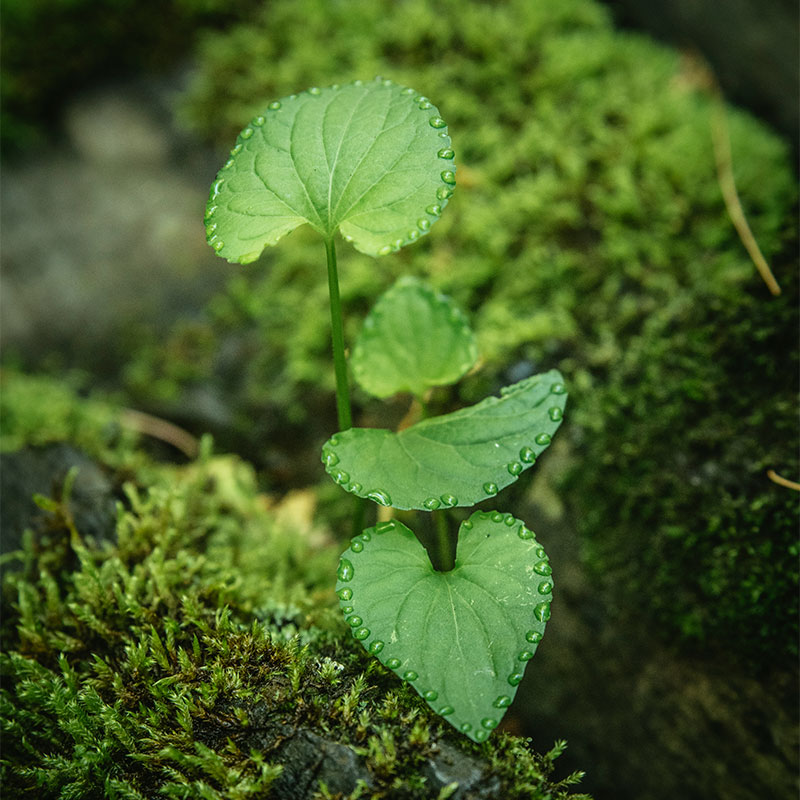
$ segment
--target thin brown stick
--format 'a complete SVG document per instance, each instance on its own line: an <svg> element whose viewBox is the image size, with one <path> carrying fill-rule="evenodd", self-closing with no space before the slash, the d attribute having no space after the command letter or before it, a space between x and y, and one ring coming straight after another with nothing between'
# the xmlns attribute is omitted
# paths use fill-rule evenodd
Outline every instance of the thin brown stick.
<svg viewBox="0 0 800 800"><path fill-rule="evenodd" d="M782 486L796 491L800 491L800 483L798 483L782 477L770 468L767 472L767 477L775 483Z"/></svg>
<svg viewBox="0 0 800 800"><path fill-rule="evenodd" d="M733 174L730 142L723 101L714 82L712 109L711 132L719 185L721 190L728 214L744 246L772 295L776 296L780 294L781 290L753 235L741 205Z"/></svg>
<svg viewBox="0 0 800 800"><path fill-rule="evenodd" d="M199 450L199 444L197 439L187 431L163 419L132 409L123 409L121 413L121 424L125 427L161 440L172 445L191 459L197 458Z"/></svg>

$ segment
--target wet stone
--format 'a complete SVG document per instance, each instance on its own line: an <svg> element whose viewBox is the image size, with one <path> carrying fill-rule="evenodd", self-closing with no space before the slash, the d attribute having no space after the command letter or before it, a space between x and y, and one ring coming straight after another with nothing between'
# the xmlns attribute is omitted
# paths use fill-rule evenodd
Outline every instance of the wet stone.
<svg viewBox="0 0 800 800"><path fill-rule="evenodd" d="M450 795L451 800L493 800L500 796L500 779L492 774L485 764L474 755L463 752L455 746L444 741L439 741L435 746L434 752L421 769L432 797L436 797L441 790L453 783L457 783L458 787L454 794ZM478 730L475 738L484 739L489 735L486 730ZM461 730L466 734L474 727L469 723L463 723Z"/></svg>
<svg viewBox="0 0 800 800"><path fill-rule="evenodd" d="M76 526L84 537L98 544L116 539L116 522L115 487L110 479L95 462L82 452L69 445L60 443L37 447L29 447L13 452L3 453L0 471L0 531L0 553L6 553L20 548L24 529L31 528L38 543L51 529L52 516L39 508L31 498L35 493L58 498L70 468L78 468L68 505ZM19 562L11 562L3 567L3 572L12 571Z"/></svg>
<svg viewBox="0 0 800 800"><path fill-rule="evenodd" d="M269 795L277 800L310 800L318 790L320 781L324 782L330 792L336 795L347 795L355 791L359 780L372 784L372 780L362 758L356 755L350 747L324 738L309 730L281 725L281 730L273 733L274 741L281 743L271 760L282 765L283 771L270 786ZM258 741L266 738L262 729L257 728L248 740L245 749L267 750L267 743Z"/></svg>

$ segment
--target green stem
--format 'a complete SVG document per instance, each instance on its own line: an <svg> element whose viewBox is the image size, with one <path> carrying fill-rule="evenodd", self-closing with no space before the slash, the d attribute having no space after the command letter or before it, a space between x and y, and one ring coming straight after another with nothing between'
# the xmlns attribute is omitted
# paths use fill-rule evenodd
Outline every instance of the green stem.
<svg viewBox="0 0 800 800"><path fill-rule="evenodd" d="M340 431L345 431L352 427L352 418L344 343L343 324L334 238L326 239L326 248L333 348L338 422ZM366 513L366 500L356 497L352 523L354 536L362 532Z"/></svg>
<svg viewBox="0 0 800 800"><path fill-rule="evenodd" d="M446 572L452 570L455 565L455 551L454 544L449 532L447 517L445 511L435 511L433 514L435 524L434 539L434 546L435 562L433 565L435 569L442 572Z"/></svg>
<svg viewBox="0 0 800 800"><path fill-rule="evenodd" d="M335 246L333 238L326 239L326 247L333 347L334 364L336 383L336 396L339 428L342 432L352 427L352 419L344 344L342 312L339 288Z"/></svg>

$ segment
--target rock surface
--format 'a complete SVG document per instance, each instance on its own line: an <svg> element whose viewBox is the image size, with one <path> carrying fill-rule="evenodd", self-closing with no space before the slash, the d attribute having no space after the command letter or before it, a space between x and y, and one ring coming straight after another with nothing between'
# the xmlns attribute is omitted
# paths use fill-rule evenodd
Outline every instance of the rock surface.
<svg viewBox="0 0 800 800"><path fill-rule="evenodd" d="M41 359L54 353L66 368L91 364L94 373L118 373L141 326L166 331L179 316L193 316L230 273L206 245L202 218L208 189L219 158L185 141L166 110L167 101L150 86L111 86L74 99L65 111L66 143L35 158L4 165L0 212L3 234L0 330L6 352L18 352L25 363L40 366Z"/></svg>
<svg viewBox="0 0 800 800"><path fill-rule="evenodd" d="M69 471L75 467L77 471L70 493L69 508L76 525L84 536L97 542L113 539L115 532L115 488L112 480L95 462L79 450L64 442L41 447L30 447L11 453L3 453L0 462L0 553L7 553L19 549L25 528L40 532L47 527L48 513L39 508L33 500L34 493L47 497L60 498Z"/></svg>
<svg viewBox="0 0 800 800"><path fill-rule="evenodd" d="M605 0L615 11L620 22L643 29L680 47L700 52L709 61L724 92L730 100L749 108L792 139L796 150L800 136L800 73L797 68L800 30L797 4L788 0L728 0L723 6L713 0L655 0L645 3L634 0Z"/></svg>

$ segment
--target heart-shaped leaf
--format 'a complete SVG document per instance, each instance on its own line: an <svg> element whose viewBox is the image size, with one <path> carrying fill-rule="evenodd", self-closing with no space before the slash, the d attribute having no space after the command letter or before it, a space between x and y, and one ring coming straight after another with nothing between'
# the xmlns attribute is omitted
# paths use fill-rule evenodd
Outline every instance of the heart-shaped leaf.
<svg viewBox="0 0 800 800"><path fill-rule="evenodd" d="M476 339L463 313L450 298L436 292L426 284L412 277L403 277L379 299L366 318L351 357L351 368L358 383L369 393L382 398L404 391L420 396L431 387L455 382L471 368L477 359Z"/></svg>
<svg viewBox="0 0 800 800"><path fill-rule="evenodd" d="M424 96L384 79L321 89L317 88L270 103L239 135L230 157L214 181L206 211L206 234L211 247L230 262L246 263L256 259L266 245L274 245L281 237L306 221L329 240L337 230L359 250L371 255L384 255L423 236L437 219L453 191L456 172L447 128L436 107Z"/></svg>
<svg viewBox="0 0 800 800"><path fill-rule="evenodd" d="M383 429L352 428L334 435L323 445L322 460L333 479L348 491L381 504L402 509L434 510L441 507L472 506L494 495L517 479L547 447L561 423L567 396L559 371L551 370L502 389L500 397L490 397L475 405L450 414L424 420L398 433Z"/></svg>
<svg viewBox="0 0 800 800"><path fill-rule="evenodd" d="M355 638L399 676L410 683L438 714L475 741L483 741L498 724L514 697L528 661L533 657L549 618L553 584L548 559L530 529L511 515L498 512L477 512L461 524L455 568L448 572L436 572L412 531L398 521L380 523L354 538L339 562L337 590L341 608Z"/></svg>

